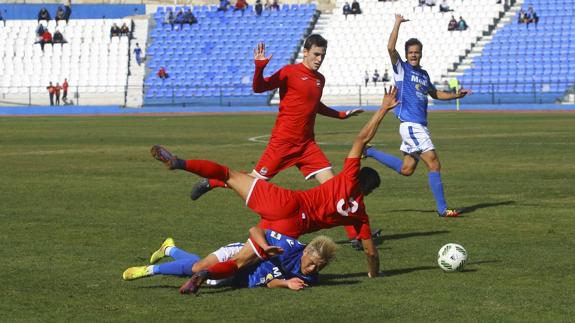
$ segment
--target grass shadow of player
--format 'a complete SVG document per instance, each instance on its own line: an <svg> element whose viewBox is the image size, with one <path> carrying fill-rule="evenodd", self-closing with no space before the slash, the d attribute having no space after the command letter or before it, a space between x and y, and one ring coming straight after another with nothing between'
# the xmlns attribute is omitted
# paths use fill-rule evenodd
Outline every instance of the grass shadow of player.
<svg viewBox="0 0 575 323"><path fill-rule="evenodd" d="M372 239L375 245L378 246L382 244L386 240L394 240L414 237L425 236L429 236L439 234L445 234L450 232L447 230L430 231L420 232L413 232L397 234L385 235L381 234L381 230L377 230L377 234L372 235ZM359 249L355 246L353 244L350 240L340 240L335 242L338 244L351 244L355 248L361 251L361 249Z"/></svg>
<svg viewBox="0 0 575 323"><path fill-rule="evenodd" d="M411 273L413 272L427 270L435 270L439 267L435 266L416 266L418 267L413 267L396 269L386 270L382 271L382 276L384 277L389 276L393 276Z"/></svg>
<svg viewBox="0 0 575 323"><path fill-rule="evenodd" d="M469 206L462 207L458 208L462 214L458 217L464 217L465 214L472 213L479 209L485 208L502 206L511 205L516 203L516 201L510 200L508 201L494 202L480 203ZM422 209L394 209L396 210L391 210L385 211L390 213L405 212L431 213L436 213L436 210Z"/></svg>
<svg viewBox="0 0 575 323"><path fill-rule="evenodd" d="M365 272L360 272L356 273L336 274L320 274L320 276L318 285L324 286L349 285L360 283L359 279L352 279L360 277L362 278L367 277Z"/></svg>

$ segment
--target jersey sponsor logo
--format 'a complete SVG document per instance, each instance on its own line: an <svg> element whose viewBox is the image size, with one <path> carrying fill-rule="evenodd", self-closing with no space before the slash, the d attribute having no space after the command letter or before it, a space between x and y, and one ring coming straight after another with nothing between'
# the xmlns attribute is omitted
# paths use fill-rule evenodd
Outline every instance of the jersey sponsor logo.
<svg viewBox="0 0 575 323"><path fill-rule="evenodd" d="M421 78L417 75L412 74L411 77L411 81L417 83L422 84L420 85L426 86L427 84L427 79L423 77L421 77ZM417 86L416 87L417 89Z"/></svg>
<svg viewBox="0 0 575 323"><path fill-rule="evenodd" d="M266 167L262 167L260 170L259 174L260 172L260 174L265 176L268 172L268 168Z"/></svg>
<svg viewBox="0 0 575 323"><path fill-rule="evenodd" d="M338 201L336 205L338 213L343 216L349 216L350 212L352 214L358 211L359 205L357 201L350 197L348 200L349 205L346 205L346 201L343 198ZM345 205L345 210L344 208Z"/></svg>
<svg viewBox="0 0 575 323"><path fill-rule="evenodd" d="M316 80L316 85L317 87L321 87L321 82L318 78L318 80Z"/></svg>

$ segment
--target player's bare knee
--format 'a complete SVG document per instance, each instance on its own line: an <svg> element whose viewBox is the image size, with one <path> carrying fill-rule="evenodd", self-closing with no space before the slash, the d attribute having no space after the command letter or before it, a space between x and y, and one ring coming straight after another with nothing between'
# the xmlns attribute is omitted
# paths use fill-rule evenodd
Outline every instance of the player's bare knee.
<svg viewBox="0 0 575 323"><path fill-rule="evenodd" d="M401 171L401 175L408 177L412 175L413 174L415 170L414 168L406 167L402 167Z"/></svg>

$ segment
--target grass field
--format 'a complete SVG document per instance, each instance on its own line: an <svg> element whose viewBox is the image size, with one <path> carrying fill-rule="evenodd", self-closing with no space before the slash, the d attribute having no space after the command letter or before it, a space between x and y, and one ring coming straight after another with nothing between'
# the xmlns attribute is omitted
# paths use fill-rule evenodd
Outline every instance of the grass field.
<svg viewBox="0 0 575 323"><path fill-rule="evenodd" d="M1 247L2 253L0 320L4 322L181 321L365 322L570 321L575 317L574 297L575 203L575 113L431 113L430 128L441 159L448 203L454 207L466 207L469 211L457 219L437 218L423 165L411 178L401 177L371 159L363 163L381 171L382 186L365 200L373 228L382 227L385 239L379 247L383 278L367 279L365 257L347 245L343 228L322 231L341 243L338 259L322 273L323 285L296 293L288 290L205 288L198 298L178 295L181 278L159 276L126 283L120 278L124 268L144 264L165 237L172 236L180 247L204 255L226 243L245 240L248 230L258 219L231 190L214 191L194 203L187 196L197 177L184 172L169 172L149 155L150 146L160 142L184 158L213 159L237 169L251 170L265 147L265 142L250 142L248 138L269 134L275 115L0 118ZM369 116L365 115L345 121L317 117L317 139L338 172L353 138ZM471 256L464 273L445 274L436 265L437 250L447 242L461 243ZM388 117L373 142L380 148L398 154L397 120ZM273 180L284 187L303 189L315 186L315 181L305 182L296 169L290 169ZM314 234L301 237L304 242L312 239Z"/></svg>

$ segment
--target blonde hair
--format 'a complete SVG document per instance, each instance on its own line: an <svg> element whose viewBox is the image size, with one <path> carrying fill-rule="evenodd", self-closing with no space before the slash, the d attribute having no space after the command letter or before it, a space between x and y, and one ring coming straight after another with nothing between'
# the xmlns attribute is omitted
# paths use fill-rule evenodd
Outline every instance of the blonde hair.
<svg viewBox="0 0 575 323"><path fill-rule="evenodd" d="M330 238L324 235L320 235L313 239L306 247L309 253L314 254L322 259L327 263L328 263L335 257L335 253L338 248L337 244Z"/></svg>

